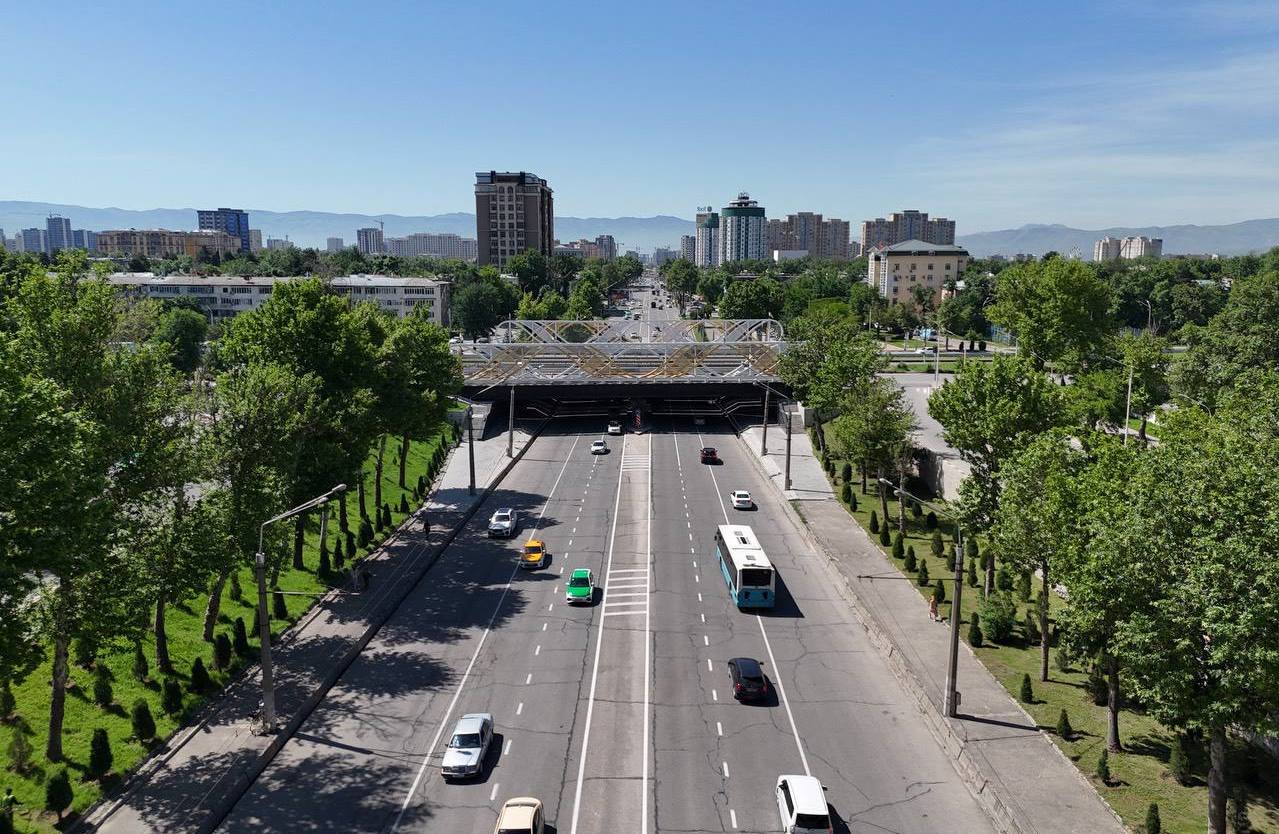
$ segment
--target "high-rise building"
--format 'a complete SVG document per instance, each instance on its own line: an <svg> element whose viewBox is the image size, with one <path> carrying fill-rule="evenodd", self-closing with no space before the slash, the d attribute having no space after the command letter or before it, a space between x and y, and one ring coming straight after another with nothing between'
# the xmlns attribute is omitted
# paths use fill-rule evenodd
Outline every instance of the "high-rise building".
<svg viewBox="0 0 1279 834"><path fill-rule="evenodd" d="M477 252L477 240L450 233L437 234L431 233L413 233L403 238L385 238L385 250L387 254L400 257L421 257L454 258L469 261L475 261Z"/></svg>
<svg viewBox="0 0 1279 834"><path fill-rule="evenodd" d="M95 252L97 248L97 233L90 230L76 229L72 231L72 247L79 249L83 249L90 252ZM4 237L0 232L0 238Z"/></svg>
<svg viewBox="0 0 1279 834"><path fill-rule="evenodd" d="M720 244L719 240L720 228L718 213L714 211L712 207L698 207L695 224L695 253L694 262L698 267L711 268L719 265Z"/></svg>
<svg viewBox="0 0 1279 834"><path fill-rule="evenodd" d="M326 251L331 253L343 251L344 246L344 239L341 237L328 237L326 241Z"/></svg>
<svg viewBox="0 0 1279 834"><path fill-rule="evenodd" d="M202 252L224 256L237 254L240 250L240 239L223 232L208 230L186 232L163 230L106 230L96 234L96 248L101 254L112 257L144 256L148 258L161 259L185 255L194 258Z"/></svg>
<svg viewBox="0 0 1279 834"><path fill-rule="evenodd" d="M601 259L607 261L612 261L617 259L617 247L614 236L605 234L596 237L595 242L597 249L597 256Z"/></svg>
<svg viewBox="0 0 1279 834"><path fill-rule="evenodd" d="M822 257L841 260L850 258L849 250L850 242L850 222L837 218L829 218L823 222L820 232L820 236Z"/></svg>
<svg viewBox="0 0 1279 834"><path fill-rule="evenodd" d="M696 237L691 235L685 235L681 237L680 250L680 258L693 263L695 259L696 243Z"/></svg>
<svg viewBox="0 0 1279 834"><path fill-rule="evenodd" d="M656 266L660 266L668 262L676 259L677 254L674 250L667 248L656 248L653 254L651 262Z"/></svg>
<svg viewBox="0 0 1279 834"><path fill-rule="evenodd" d="M39 228L30 228L21 230L14 236L18 246L18 251L35 254L48 253L47 238L47 231Z"/></svg>
<svg viewBox="0 0 1279 834"><path fill-rule="evenodd" d="M1121 238L1106 236L1096 242L1094 246L1093 261L1099 261L1116 260L1120 259L1131 260L1147 257L1160 258L1162 254L1162 239L1139 236L1132 236Z"/></svg>
<svg viewBox="0 0 1279 834"><path fill-rule="evenodd" d="M944 218L930 219L928 213L910 209L890 214L889 219L879 218L862 222L862 246L864 251L880 246L888 246L912 240L941 245L954 245L955 222Z"/></svg>
<svg viewBox="0 0 1279 834"><path fill-rule="evenodd" d="M50 254L54 254L61 250L73 248L73 238L70 220L58 215L52 215L46 219L46 251Z"/></svg>
<svg viewBox="0 0 1279 834"><path fill-rule="evenodd" d="M266 248L269 250L284 250L294 248L295 244L286 238L280 239L268 238L266 242Z"/></svg>
<svg viewBox="0 0 1279 834"><path fill-rule="evenodd" d="M263 244L262 233L260 229L249 229L250 252L254 254L260 253L263 249Z"/></svg>
<svg viewBox="0 0 1279 834"><path fill-rule="evenodd" d="M848 257L849 222L836 218L824 219L820 213L800 212L788 215L785 219L768 219L766 226L767 251L792 253L801 252L813 257L844 260Z"/></svg>
<svg viewBox="0 0 1279 834"><path fill-rule="evenodd" d="M552 253L554 239L553 193L546 180L527 172L488 172L476 172L475 196L479 264L505 267L511 257L529 250L536 250L549 257Z"/></svg>
<svg viewBox="0 0 1279 834"><path fill-rule="evenodd" d="M765 225L766 251L770 252L791 250L795 248L789 238L786 220L775 218L766 219Z"/></svg>
<svg viewBox="0 0 1279 834"><path fill-rule="evenodd" d="M385 252L383 232L380 228L369 227L357 229L357 247L360 253L367 255L381 254Z"/></svg>
<svg viewBox="0 0 1279 834"><path fill-rule="evenodd" d="M240 251L247 254L252 251L248 213L242 210L222 207L215 210L198 210L198 229L203 230L221 231L241 240Z"/></svg>
<svg viewBox="0 0 1279 834"><path fill-rule="evenodd" d="M743 260L761 260L765 258L766 238L765 209L746 192L740 192L738 197L720 211L721 224L720 235L720 264Z"/></svg>

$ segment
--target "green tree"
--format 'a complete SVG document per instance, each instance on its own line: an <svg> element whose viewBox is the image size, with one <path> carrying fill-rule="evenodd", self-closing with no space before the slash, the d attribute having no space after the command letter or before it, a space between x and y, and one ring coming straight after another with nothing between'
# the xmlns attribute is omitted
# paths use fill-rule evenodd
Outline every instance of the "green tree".
<svg viewBox="0 0 1279 834"><path fill-rule="evenodd" d="M971 475L960 488L959 512L965 530L984 531L991 527L999 500L1002 466L1035 437L1063 420L1060 389L1023 358L997 355L990 362L968 363L931 395L928 406L930 415L942 424L944 438L971 465ZM994 589L995 559L990 559L987 566L986 591Z"/></svg>
<svg viewBox="0 0 1279 834"><path fill-rule="evenodd" d="M131 726L134 737L140 741L146 742L154 738L156 733L156 726L147 701L142 698L137 698L132 706L131 713Z"/></svg>
<svg viewBox="0 0 1279 834"><path fill-rule="evenodd" d="M831 424L832 433L840 448L846 451L850 457L858 461L864 490L868 472L873 471L882 479L903 458L917 424L902 389L891 379L874 377L858 390L849 391L840 405L840 414ZM888 525L887 492L880 484L881 512L884 524Z"/></svg>
<svg viewBox="0 0 1279 834"><path fill-rule="evenodd" d="M200 364L204 342L208 332L208 321L202 313L181 307L175 307L161 313L153 337L157 341L168 346L174 367L185 373L192 373Z"/></svg>
<svg viewBox="0 0 1279 834"><path fill-rule="evenodd" d="M58 769L45 785L45 809L55 813L60 824L64 813L72 803L74 796L67 771L65 767Z"/></svg>
<svg viewBox="0 0 1279 834"><path fill-rule="evenodd" d="M1075 373L1087 367L1093 354L1101 352L1114 334L1116 327L1110 313L1112 298L1109 286L1099 278L1093 267L1080 261L1055 258L1051 260L1018 264L1001 271L996 284L995 301L986 311L991 321L1008 329L1017 336L1019 346L1040 369L1047 362L1057 363L1065 371Z"/></svg>
<svg viewBox="0 0 1279 834"><path fill-rule="evenodd" d="M696 291L700 275L699 271L692 262L682 259L678 259L663 264L665 283L669 292L674 293L679 310L682 316L692 294Z"/></svg>
<svg viewBox="0 0 1279 834"><path fill-rule="evenodd" d="M113 755L107 731L103 728L94 728L91 738L90 751L88 766L88 776L95 778L101 778L109 772L113 763Z"/></svg>
<svg viewBox="0 0 1279 834"><path fill-rule="evenodd" d="M781 284L771 278L762 277L754 279L735 281L727 287L719 304L721 318L730 319L748 319L779 318L782 312L783 296Z"/></svg>
<svg viewBox="0 0 1279 834"><path fill-rule="evenodd" d="M1202 328L1190 328L1186 334L1189 348L1172 367L1171 376L1172 389L1192 401L1201 401L1212 407L1221 393L1233 387L1240 376L1253 369L1272 368L1279 364L1279 340L1274 339L1274 323L1279 320L1279 271L1235 279L1224 308Z"/></svg>
<svg viewBox="0 0 1279 834"><path fill-rule="evenodd" d="M513 311L518 302L511 304L511 296L493 282L475 282L462 287L453 294L451 305L453 321L460 327L467 338L474 339L488 334Z"/></svg>

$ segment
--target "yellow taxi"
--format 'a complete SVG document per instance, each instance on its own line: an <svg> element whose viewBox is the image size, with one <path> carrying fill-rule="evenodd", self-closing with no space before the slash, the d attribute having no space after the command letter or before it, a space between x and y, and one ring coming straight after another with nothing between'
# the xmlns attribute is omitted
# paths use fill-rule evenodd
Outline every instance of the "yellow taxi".
<svg viewBox="0 0 1279 834"><path fill-rule="evenodd" d="M536 569L545 567L549 556L544 543L536 539L530 539L524 545L520 557L520 567L526 569Z"/></svg>

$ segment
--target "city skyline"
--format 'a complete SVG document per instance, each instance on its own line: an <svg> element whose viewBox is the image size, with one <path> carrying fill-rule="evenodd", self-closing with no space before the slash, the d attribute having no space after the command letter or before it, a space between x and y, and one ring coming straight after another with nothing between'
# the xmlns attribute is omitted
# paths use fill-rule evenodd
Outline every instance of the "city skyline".
<svg viewBox="0 0 1279 834"><path fill-rule="evenodd" d="M247 28L234 17L198 21L175 10L138 4L118 12L86 8L82 27L56 27L52 10L35 9L3 61L12 74L57 52L59 74L32 74L11 93L10 107L33 116L25 128L0 138L6 159L58 160L58 165L9 166L4 196L95 205L249 205L409 214L461 211L471 202L467 172L489 168L533 170L556 185L560 210L573 216L684 214L688 209L746 189L779 212L810 211L847 218L875 217L891 206L922 205L977 232L1042 221L1095 228L1139 220L1142 224L1223 223L1272 215L1278 164L1279 53L1269 47L1279 16L1256 3L1129 2L1001 12L925 2L909 20L887 19L832 5L800 21L763 9L725 28L712 8L679 9L684 24L656 44L639 37L655 8L619 12L614 28L631 48L617 49L569 4L557 4L536 19L522 14L499 15L494 37L533 35L544 39L550 60L535 80L520 70L521 56L474 51L467 38L446 38L429 52L402 47L426 12L404 7L401 25L353 36L344 24L352 8L300 10L288 3L262 11ZM790 85L790 72L764 72L750 89L711 83L725 93L699 108L699 130L735 136L709 155L703 142L672 142L673 103L691 92L690 79L727 80L751 54L808 75L855 81L858 95L835 107L824 92ZM120 118L124 97L102 89L93 44L134 33L141 19L154 34L152 47L115 56L124 78L148 78L173 105L180 131L155 131L143 121ZM543 104L606 89L617 110L529 108L517 130L493 131L482 91L499 81L517 97ZM368 131L363 122L380 117L367 93L366 54L378 54L388 92L433 105L401 108L393 131ZM865 45L900 37L903 26L917 39L912 61L891 84L877 84L873 49L846 49L847 30ZM208 90L201 68L241 59L247 80L271 78L273 95L230 106L236 92ZM798 142L807 158L828 161L824 177L807 177L784 165L760 168L762 151ZM430 10L432 30L477 31L484 9ZM113 131L60 131L47 109L54 100L86 121L111 120ZM779 102L777 116L740 128L745 97ZM227 140L252 127L250 153L226 153ZM437 119L439 97L448 93L451 116ZM605 126L620 119L628 126L601 140ZM332 120L333 102L343 100L346 119ZM286 21L295 35L283 41L274 36ZM1140 20L1144 38L1131 38L1132 19ZM892 131L868 130L871 123L891 123ZM160 166L182 176L150 176ZM321 132L324 142L297 141Z"/></svg>

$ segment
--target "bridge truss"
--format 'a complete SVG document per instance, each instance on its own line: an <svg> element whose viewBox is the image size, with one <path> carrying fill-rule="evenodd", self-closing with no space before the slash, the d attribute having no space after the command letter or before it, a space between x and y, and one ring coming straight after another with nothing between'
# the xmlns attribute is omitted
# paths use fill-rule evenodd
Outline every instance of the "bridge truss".
<svg viewBox="0 0 1279 834"><path fill-rule="evenodd" d="M609 319L594 321L507 321L497 328L494 342L459 346L466 385L563 385L604 383L699 382L778 382L778 362L786 347L783 325L772 319L742 320L673 320L654 324L642 321Z"/></svg>

